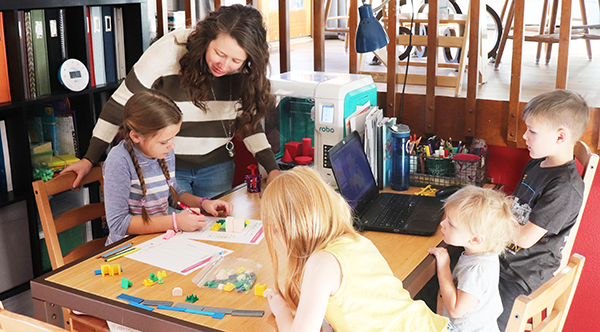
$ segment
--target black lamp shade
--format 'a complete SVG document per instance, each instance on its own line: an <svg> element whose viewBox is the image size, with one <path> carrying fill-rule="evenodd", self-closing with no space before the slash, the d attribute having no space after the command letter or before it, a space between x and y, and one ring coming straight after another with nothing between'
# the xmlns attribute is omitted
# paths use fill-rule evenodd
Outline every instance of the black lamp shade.
<svg viewBox="0 0 600 332"><path fill-rule="evenodd" d="M389 43L389 39L385 31L379 21L374 17L371 4L364 4L359 9L360 22L357 28L356 39L356 49L357 53L366 53L374 51L383 47Z"/></svg>

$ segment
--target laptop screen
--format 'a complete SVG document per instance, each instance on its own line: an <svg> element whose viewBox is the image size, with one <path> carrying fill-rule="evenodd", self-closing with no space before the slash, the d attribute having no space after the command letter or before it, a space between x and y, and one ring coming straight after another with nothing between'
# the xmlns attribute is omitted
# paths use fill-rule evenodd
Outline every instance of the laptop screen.
<svg viewBox="0 0 600 332"><path fill-rule="evenodd" d="M340 192L352 208L356 210L361 200L364 204L373 194L378 192L374 177L372 173L361 143L360 137L356 131L355 131L340 142L329 151L329 155L333 172L337 182Z"/></svg>

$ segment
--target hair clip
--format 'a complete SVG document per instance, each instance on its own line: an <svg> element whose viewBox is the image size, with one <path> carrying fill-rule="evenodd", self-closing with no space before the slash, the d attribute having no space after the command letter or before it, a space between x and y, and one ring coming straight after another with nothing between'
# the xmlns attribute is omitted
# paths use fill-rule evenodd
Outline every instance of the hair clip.
<svg viewBox="0 0 600 332"><path fill-rule="evenodd" d="M173 186L172 185L171 179L168 179L166 180L169 187Z"/></svg>
<svg viewBox="0 0 600 332"><path fill-rule="evenodd" d="M141 204L144 208L145 207L146 201L147 200L143 199L141 200Z"/></svg>

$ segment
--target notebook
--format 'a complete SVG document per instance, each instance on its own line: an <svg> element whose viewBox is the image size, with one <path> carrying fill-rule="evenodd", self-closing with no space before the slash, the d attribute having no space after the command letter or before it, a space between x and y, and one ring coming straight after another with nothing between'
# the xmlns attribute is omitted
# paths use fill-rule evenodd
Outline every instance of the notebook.
<svg viewBox="0 0 600 332"><path fill-rule="evenodd" d="M355 227L359 230L369 230L427 236L433 235L436 231L444 213L443 208L443 202L442 198L390 193L380 193L369 165L358 133L354 131L329 150L329 156L333 173L337 182L341 194L347 201L354 211L356 217Z"/></svg>

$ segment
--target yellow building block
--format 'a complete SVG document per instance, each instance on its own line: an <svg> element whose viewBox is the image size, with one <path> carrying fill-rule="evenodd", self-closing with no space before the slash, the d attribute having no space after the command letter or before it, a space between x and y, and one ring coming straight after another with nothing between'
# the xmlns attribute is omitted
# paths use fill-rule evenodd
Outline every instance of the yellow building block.
<svg viewBox="0 0 600 332"><path fill-rule="evenodd" d="M236 288L234 284L232 283L227 283L223 288L224 291L228 291L229 292Z"/></svg>
<svg viewBox="0 0 600 332"><path fill-rule="evenodd" d="M147 279L143 280L143 285L147 287L154 285L154 281L153 281L150 279Z"/></svg>
<svg viewBox="0 0 600 332"><path fill-rule="evenodd" d="M240 274L246 271L247 270L243 267L241 267L236 270L236 274Z"/></svg>
<svg viewBox="0 0 600 332"><path fill-rule="evenodd" d="M121 268L119 264L112 264L110 267L110 275L112 276L117 275L121 275Z"/></svg>
<svg viewBox="0 0 600 332"><path fill-rule="evenodd" d="M165 278L167 275L166 271L164 270L162 271L157 272L156 276L159 278Z"/></svg>
<svg viewBox="0 0 600 332"><path fill-rule="evenodd" d="M101 274L102 276L111 275L111 268L109 264L103 264L105 265L101 265Z"/></svg>
<svg viewBox="0 0 600 332"><path fill-rule="evenodd" d="M215 223L214 225L213 223L213 227L212 225L210 230L213 231L219 231L221 227L221 223Z"/></svg>
<svg viewBox="0 0 600 332"><path fill-rule="evenodd" d="M267 284L261 285L258 283L256 283L254 290L255 291L255 295L259 296L263 296L264 291L267 289Z"/></svg>

